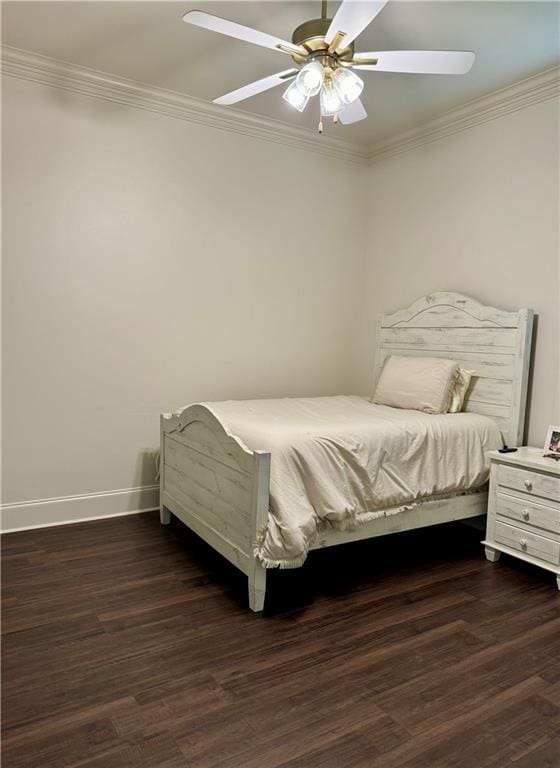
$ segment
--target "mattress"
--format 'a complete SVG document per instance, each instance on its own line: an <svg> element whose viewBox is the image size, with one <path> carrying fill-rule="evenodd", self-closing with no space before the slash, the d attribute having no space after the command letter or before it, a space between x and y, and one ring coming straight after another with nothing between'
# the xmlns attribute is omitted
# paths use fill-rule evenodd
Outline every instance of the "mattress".
<svg viewBox="0 0 560 768"><path fill-rule="evenodd" d="M502 445L496 422L482 415L466 413L436 415L378 405L358 396L229 401L204 403L220 421L225 429L240 439L249 449L267 451L271 453L270 508L266 528L258 533L255 555L267 567L297 567L301 565L321 528L328 526L340 529L350 529L384 515L402 513L429 498L443 497L480 488L488 480L489 466L485 453Z"/></svg>

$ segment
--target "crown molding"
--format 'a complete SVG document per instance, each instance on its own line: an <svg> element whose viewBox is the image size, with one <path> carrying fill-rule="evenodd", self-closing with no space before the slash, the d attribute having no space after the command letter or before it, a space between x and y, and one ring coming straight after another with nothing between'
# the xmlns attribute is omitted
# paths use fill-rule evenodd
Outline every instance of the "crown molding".
<svg viewBox="0 0 560 768"><path fill-rule="evenodd" d="M79 66L13 47L1 46L0 53L2 74L186 121L191 123L292 147L326 156L356 163L373 162L412 150L560 95L560 66L554 67L457 107L424 124L367 147L326 136L319 137L314 131L295 127L285 122L265 118L236 109L219 107L204 100Z"/></svg>
<svg viewBox="0 0 560 768"><path fill-rule="evenodd" d="M406 152L504 116L556 97L560 95L560 66L556 66L464 104L443 114L437 118L413 129L399 134L390 139L373 144L367 153L368 158L373 162Z"/></svg>
<svg viewBox="0 0 560 768"><path fill-rule="evenodd" d="M1 74L116 103L231 133L238 134L296 148L347 161L362 163L367 159L366 148L334 138L318 135L313 131L296 127L281 121L267 119L238 110L220 107L206 101L176 92L143 84L133 80L116 77L106 73L54 59L28 51L2 45L1 50Z"/></svg>

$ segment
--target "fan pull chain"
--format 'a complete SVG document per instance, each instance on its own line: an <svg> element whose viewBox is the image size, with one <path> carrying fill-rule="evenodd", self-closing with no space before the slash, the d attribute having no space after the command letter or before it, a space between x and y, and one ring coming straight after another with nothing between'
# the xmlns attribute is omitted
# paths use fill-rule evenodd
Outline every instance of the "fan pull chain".
<svg viewBox="0 0 560 768"><path fill-rule="evenodd" d="M318 133L321 134L323 133L323 123L321 118L318 125Z"/></svg>
<svg viewBox="0 0 560 768"><path fill-rule="evenodd" d="M335 114L333 118L333 124L338 124L339 122L338 114Z"/></svg>

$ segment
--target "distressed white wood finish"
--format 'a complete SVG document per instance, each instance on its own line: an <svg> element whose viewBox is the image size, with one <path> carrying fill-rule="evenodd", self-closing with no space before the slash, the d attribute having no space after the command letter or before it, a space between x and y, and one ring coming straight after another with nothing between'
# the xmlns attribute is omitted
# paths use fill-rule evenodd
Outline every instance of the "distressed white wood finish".
<svg viewBox="0 0 560 768"><path fill-rule="evenodd" d="M560 502L560 478L552 475L547 472L537 471L530 469L525 469L518 465L513 467L505 465L497 467L499 485L511 490L516 491L556 502Z"/></svg>
<svg viewBox="0 0 560 768"><path fill-rule="evenodd" d="M560 590L560 465L552 459L543 458L541 449L524 447L515 453L504 454L494 451L490 453L491 466L486 537L483 543L487 559L495 563L502 552L539 566L556 574L558 586Z"/></svg>
<svg viewBox="0 0 560 768"><path fill-rule="evenodd" d="M255 545L267 524L269 502L270 453L248 450L241 440L226 431L208 407L198 404L184 408L175 414L162 414L160 480L162 524L168 524L171 512L247 575L249 583L249 605L253 611L261 611L264 605L266 586L266 570L254 555ZM514 442L522 427L526 393L532 314L529 310L511 313L484 306L459 294L437 293L420 300L408 309L381 318L378 327L378 366L389 353L451 357L479 374L471 390L467 410L490 414L501 426L507 439ZM314 549L455 520L467 519L485 514L488 494L481 492L460 495L447 499L430 499L406 512L379 518L351 531L324 530L319 533ZM490 555L496 558L498 549L489 548Z"/></svg>
<svg viewBox="0 0 560 768"><path fill-rule="evenodd" d="M249 572L249 607L255 612L261 612L264 607L266 584L266 570L254 555L257 537L264 532L267 524L269 505L270 466L270 454L266 452L255 452L255 470L253 476L253 481L251 501L251 508L254 514L251 520L250 539L250 551L252 560Z"/></svg>
<svg viewBox="0 0 560 768"><path fill-rule="evenodd" d="M515 525L524 524L536 529L542 529L560 535L560 508L556 508L528 500L524 494L517 497L498 491L496 501L496 516L497 520ZM544 498L541 502L547 502Z"/></svg>
<svg viewBox="0 0 560 768"><path fill-rule="evenodd" d="M171 521L171 514L168 508L164 506L163 500L165 491L164 482L165 445L165 435L164 426L166 415L160 415L160 447L159 462L157 466L159 472L160 494L160 523L163 525L168 525Z"/></svg>
<svg viewBox="0 0 560 768"><path fill-rule="evenodd" d="M382 317L378 326L377 347L377 377L385 360L389 355L442 357L455 360L468 369L475 371L465 400L464 411L486 415L496 421L507 445L520 445L523 441L533 319L533 310L526 309L510 312L487 306L460 294L448 292L436 292L422 298L407 308Z"/></svg>
<svg viewBox="0 0 560 768"><path fill-rule="evenodd" d="M496 520L495 527L495 541L517 551L526 553L536 558L556 565L560 565L560 542L548 538L535 533L526 529Z"/></svg>
<svg viewBox="0 0 560 768"><path fill-rule="evenodd" d="M266 570L255 558L253 552L257 535L267 524L270 465L270 456L267 452L251 451L236 437L227 433L211 411L203 405L192 405L174 414L161 414L161 448L160 471L161 495L161 523L168 523L171 512L247 575L249 584L249 603L252 610L261 611L264 605L266 578Z"/></svg>
<svg viewBox="0 0 560 768"><path fill-rule="evenodd" d="M501 556L501 552L497 550L490 547L485 547L485 556L488 561L493 562L498 562Z"/></svg>
<svg viewBox="0 0 560 768"><path fill-rule="evenodd" d="M317 541L311 549L317 549L340 544L414 529L447 522L462 520L483 515L486 510L488 496L486 492L479 492L462 495L458 495L450 499L436 499L428 500L406 512L382 517L362 525L355 529L346 531L339 531L330 529L320 532Z"/></svg>

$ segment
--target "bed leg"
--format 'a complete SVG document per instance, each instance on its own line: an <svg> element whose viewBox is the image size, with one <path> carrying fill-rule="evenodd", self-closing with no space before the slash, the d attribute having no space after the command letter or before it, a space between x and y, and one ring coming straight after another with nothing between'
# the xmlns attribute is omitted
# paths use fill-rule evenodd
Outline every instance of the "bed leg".
<svg viewBox="0 0 560 768"><path fill-rule="evenodd" d="M487 560L491 562L496 562L500 559L501 552L492 548L493 547L485 546L485 555Z"/></svg>
<svg viewBox="0 0 560 768"><path fill-rule="evenodd" d="M162 525L166 525L170 524L171 517L171 513L170 512L166 507L162 506L160 508L160 522Z"/></svg>
<svg viewBox="0 0 560 768"><path fill-rule="evenodd" d="M259 563L255 560L251 571L248 576L248 585L249 605L251 610L255 612L262 612L264 607L266 586L266 569Z"/></svg>

